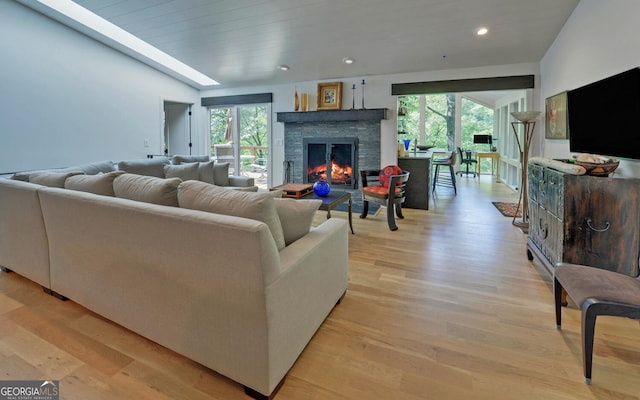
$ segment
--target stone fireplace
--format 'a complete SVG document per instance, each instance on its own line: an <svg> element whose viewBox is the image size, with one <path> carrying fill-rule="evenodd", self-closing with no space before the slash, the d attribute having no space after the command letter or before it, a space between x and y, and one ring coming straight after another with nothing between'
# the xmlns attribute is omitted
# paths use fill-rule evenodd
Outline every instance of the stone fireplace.
<svg viewBox="0 0 640 400"><path fill-rule="evenodd" d="M380 150L381 120L386 118L386 109L372 109L370 110L354 110L277 113L277 121L285 123L284 139L285 143L285 180L296 183L313 183L323 175L334 186L341 186L347 189L358 189L359 170L380 169ZM309 157L309 145L318 155ZM310 160L312 165L308 165Z"/></svg>

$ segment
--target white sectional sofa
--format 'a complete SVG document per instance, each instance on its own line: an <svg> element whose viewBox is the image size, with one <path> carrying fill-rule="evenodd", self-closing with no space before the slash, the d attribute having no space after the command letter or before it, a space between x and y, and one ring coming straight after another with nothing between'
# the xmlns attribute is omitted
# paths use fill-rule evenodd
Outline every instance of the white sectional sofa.
<svg viewBox="0 0 640 400"><path fill-rule="evenodd" d="M347 290L348 250L348 228L345 220L332 218L315 227L309 227L318 204L313 201L274 199L272 194L234 191L195 181L183 181L177 188L178 206L169 206L0 178L0 264L39 283L47 290L70 299L135 332L194 360L242 384L247 394L255 398L270 398L275 394L285 376L316 331ZM155 180L170 188L173 180L112 173L115 192L130 190L136 179L147 182ZM155 191L163 196L170 196L172 191Z"/></svg>

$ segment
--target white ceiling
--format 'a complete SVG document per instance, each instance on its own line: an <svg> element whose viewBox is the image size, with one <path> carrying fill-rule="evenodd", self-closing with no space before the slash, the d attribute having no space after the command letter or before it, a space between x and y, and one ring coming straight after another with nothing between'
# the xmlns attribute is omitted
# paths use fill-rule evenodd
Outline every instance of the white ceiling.
<svg viewBox="0 0 640 400"><path fill-rule="evenodd" d="M232 87L317 80L495 65L539 62L580 0L74 0L79 4L190 66L221 83L222 87ZM475 31L482 26L489 27L489 35L477 37ZM287 73L275 69L278 64L288 64L291 68ZM350 66L342 63L343 57L352 57L357 61Z"/></svg>

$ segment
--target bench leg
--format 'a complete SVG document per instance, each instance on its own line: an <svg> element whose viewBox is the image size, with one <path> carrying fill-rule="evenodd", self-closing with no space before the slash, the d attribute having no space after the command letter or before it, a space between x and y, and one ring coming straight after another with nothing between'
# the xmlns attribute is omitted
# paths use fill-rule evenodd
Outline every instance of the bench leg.
<svg viewBox="0 0 640 400"><path fill-rule="evenodd" d="M562 301L562 294L564 290L558 280L554 277L554 292L555 306L556 326L559 330L561 327L561 323Z"/></svg>
<svg viewBox="0 0 640 400"><path fill-rule="evenodd" d="M593 304L588 299L582 306L582 344L584 376L585 383L591 384L594 337L596 320L599 313L598 308L599 308L598 303Z"/></svg>

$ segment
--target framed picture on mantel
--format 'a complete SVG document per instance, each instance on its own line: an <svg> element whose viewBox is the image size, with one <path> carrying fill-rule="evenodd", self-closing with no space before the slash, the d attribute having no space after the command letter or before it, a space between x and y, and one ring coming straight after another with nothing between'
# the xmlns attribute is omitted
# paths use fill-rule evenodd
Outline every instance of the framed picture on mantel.
<svg viewBox="0 0 640 400"><path fill-rule="evenodd" d="M317 88L317 110L341 110L342 86L342 82L327 82L325 83L318 83Z"/></svg>

